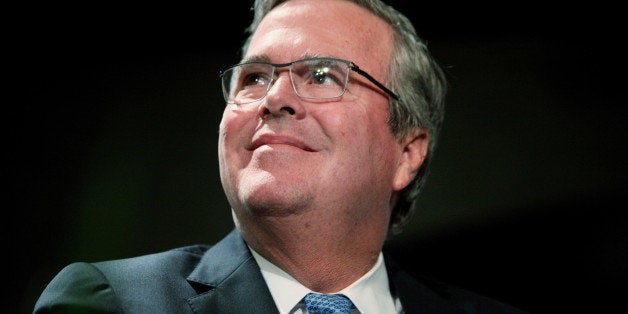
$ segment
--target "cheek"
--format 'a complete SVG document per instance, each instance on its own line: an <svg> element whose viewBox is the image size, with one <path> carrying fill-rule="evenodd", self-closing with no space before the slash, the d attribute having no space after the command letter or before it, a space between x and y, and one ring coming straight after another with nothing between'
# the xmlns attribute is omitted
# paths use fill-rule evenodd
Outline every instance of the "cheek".
<svg viewBox="0 0 628 314"><path fill-rule="evenodd" d="M233 206L238 203L237 198L237 192L239 184L238 175L241 169L248 163L247 158L250 160L250 156L247 155L247 151L243 149L244 145L242 139L244 136L246 123L236 114L227 110L224 114L219 127L218 148L219 172L222 186L230 203Z"/></svg>
<svg viewBox="0 0 628 314"><path fill-rule="evenodd" d="M347 122L351 120L351 116L344 112L343 113L331 114L323 114L316 118L318 121L322 121L323 129L330 133L329 129L330 130L338 130L334 133L342 134L341 135L345 134L348 126Z"/></svg>
<svg viewBox="0 0 628 314"><path fill-rule="evenodd" d="M224 112L219 127L219 144L223 145L228 148L233 149L235 145L245 145L247 140L250 140L255 128L256 121L255 117L256 115L254 106L243 106L241 107L227 108Z"/></svg>
<svg viewBox="0 0 628 314"><path fill-rule="evenodd" d="M232 145L233 139L233 132L236 128L232 120L228 119L226 113L225 113L219 127L218 150L220 164L222 169L223 165L224 166L228 153L230 149L228 148Z"/></svg>
<svg viewBox="0 0 628 314"><path fill-rule="evenodd" d="M321 114L316 117L328 137L339 145L346 145L349 143L360 145L365 145L364 140L369 140L370 132L373 123L372 118L368 112L364 110L356 110L360 105L352 103L338 105L341 106L355 106L349 110L337 110L332 113L328 113Z"/></svg>
<svg viewBox="0 0 628 314"><path fill-rule="evenodd" d="M386 122L385 114L381 112L362 110L355 110L351 112L337 113L333 115L326 115L324 119L324 128L336 147L342 151L343 160L357 167L368 167L372 169L380 167L384 163L388 163L394 158L393 145L394 139L390 133L389 129Z"/></svg>
<svg viewBox="0 0 628 314"><path fill-rule="evenodd" d="M230 169L241 167L245 160L247 152L245 148L250 138L253 129L247 121L251 121L249 115L245 115L240 112L235 112L231 110L226 110L223 115L219 128L218 149L218 153L221 175L227 175L227 171Z"/></svg>
<svg viewBox="0 0 628 314"><path fill-rule="evenodd" d="M223 187L227 188L231 179L229 178L230 174L229 168L232 163L229 159L229 148L231 141L229 137L230 133L228 130L228 126L223 120L220 125L218 143L218 155L220 176L222 181Z"/></svg>
<svg viewBox="0 0 628 314"><path fill-rule="evenodd" d="M230 134L237 130L243 126L247 120L244 116L249 116L245 112L241 110L237 107L234 109L230 109L229 104L223 113L222 118L220 122L219 128L221 136L225 133Z"/></svg>
<svg viewBox="0 0 628 314"><path fill-rule="evenodd" d="M361 117L361 123L356 122L356 133L359 132L359 136L355 139L361 150L357 153L361 154L365 164L363 166L371 170L371 175L375 175L374 180L380 180L383 182L389 182L400 155L400 149L397 141L391 133L386 120L387 112L374 110Z"/></svg>

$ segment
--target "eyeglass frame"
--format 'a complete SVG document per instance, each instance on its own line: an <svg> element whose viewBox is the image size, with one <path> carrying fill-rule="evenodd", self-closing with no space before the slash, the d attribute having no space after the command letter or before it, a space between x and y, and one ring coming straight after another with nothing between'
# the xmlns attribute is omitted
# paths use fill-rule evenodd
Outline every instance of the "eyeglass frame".
<svg viewBox="0 0 628 314"><path fill-rule="evenodd" d="M341 62L347 64L349 71L348 76L352 70L354 71L367 79L395 100L397 101L401 101L400 96L399 96L377 80L368 73L360 68L354 62L342 59L326 57L315 57L313 58L306 58L293 61L286 63L274 63L259 61L255 61L240 63L229 67L219 72L219 76L221 79L221 87L223 91L223 96L228 104L229 100L225 92L224 80L223 78L225 73L230 70L237 67L249 64L264 64L272 66L273 74L276 68L287 67L295 63L311 60L328 60ZM266 97L274 81L273 77L269 82L265 92L261 97L255 100L251 101L251 103L262 99ZM296 94L302 98L308 98L299 95L293 82L292 74L290 74L290 79ZM347 81L343 90L343 92L336 97L342 97L346 91Z"/></svg>

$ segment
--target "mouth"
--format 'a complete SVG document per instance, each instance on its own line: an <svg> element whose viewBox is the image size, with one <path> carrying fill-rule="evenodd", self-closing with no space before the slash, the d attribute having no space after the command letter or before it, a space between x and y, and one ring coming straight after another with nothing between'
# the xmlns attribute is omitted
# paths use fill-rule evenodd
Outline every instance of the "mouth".
<svg viewBox="0 0 628 314"><path fill-rule="evenodd" d="M266 146L285 145L294 147L302 150L308 152L315 152L316 150L310 147L301 141L295 138L287 136L272 134L267 134L256 137L247 148L248 150L252 151L262 146Z"/></svg>

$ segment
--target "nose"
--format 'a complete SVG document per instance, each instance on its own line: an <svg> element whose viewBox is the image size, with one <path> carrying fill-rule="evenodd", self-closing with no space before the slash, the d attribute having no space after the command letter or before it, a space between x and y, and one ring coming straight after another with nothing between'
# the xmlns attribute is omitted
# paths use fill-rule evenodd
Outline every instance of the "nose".
<svg viewBox="0 0 628 314"><path fill-rule="evenodd" d="M261 101L259 111L262 117L270 115L275 116L289 115L299 119L303 118L305 115L305 108L300 97L296 93L293 87L289 72L283 72L274 79L269 89L265 98Z"/></svg>

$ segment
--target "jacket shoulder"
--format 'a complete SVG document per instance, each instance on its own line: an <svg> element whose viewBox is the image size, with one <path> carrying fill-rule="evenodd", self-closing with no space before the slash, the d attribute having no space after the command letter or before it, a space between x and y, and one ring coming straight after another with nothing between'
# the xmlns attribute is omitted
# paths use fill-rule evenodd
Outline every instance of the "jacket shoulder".
<svg viewBox="0 0 628 314"><path fill-rule="evenodd" d="M148 273L153 273L165 271L171 272L175 270L183 271L185 273L188 269L186 276L194 268L203 255L212 246L199 244L176 248L161 252L122 259L104 261L92 263L92 264L110 278L117 276L127 278L136 274L140 275Z"/></svg>
<svg viewBox="0 0 628 314"><path fill-rule="evenodd" d="M186 276L192 272L204 254L212 246L206 245L191 245L158 253L122 259L91 263L77 262L67 265L51 280L38 299L34 308L34 313L120 313L131 308L141 308L146 306L146 300L153 300L152 304L158 305L163 309L176 304L166 303L159 300L171 300L189 297L196 294L194 290L186 281Z"/></svg>

